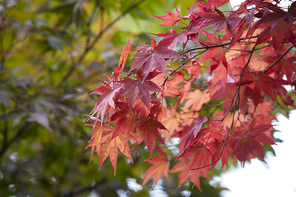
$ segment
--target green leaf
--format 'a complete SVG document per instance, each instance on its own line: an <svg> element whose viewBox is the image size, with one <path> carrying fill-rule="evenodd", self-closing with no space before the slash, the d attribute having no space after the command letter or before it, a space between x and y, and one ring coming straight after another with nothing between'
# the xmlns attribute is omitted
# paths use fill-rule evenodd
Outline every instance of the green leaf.
<svg viewBox="0 0 296 197"><path fill-rule="evenodd" d="M53 36L52 37L51 35L47 37L47 43L54 49L63 51L63 47L64 49L62 42L62 41L59 37Z"/></svg>

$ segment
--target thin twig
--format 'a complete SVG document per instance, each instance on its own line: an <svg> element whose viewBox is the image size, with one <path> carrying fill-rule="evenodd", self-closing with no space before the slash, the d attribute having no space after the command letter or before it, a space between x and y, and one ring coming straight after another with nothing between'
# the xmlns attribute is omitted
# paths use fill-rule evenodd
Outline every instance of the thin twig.
<svg viewBox="0 0 296 197"><path fill-rule="evenodd" d="M250 62L253 52L254 54L255 47L256 46L254 46L251 52L247 62L246 63L241 73L240 72L240 77L239 81L238 86L234 95L231 101L231 104L228 110L220 121L212 130L213 130L219 125L223 122L227 115L229 114L235 103L236 103L240 100L238 100L240 87L241 85L242 79L246 70L247 70L247 67ZM213 164L217 163L221 158L227 142L228 140L228 138L234 123L235 113L233 113L232 121L227 133L225 137L225 140L219 156L217 160L214 161L207 165L196 168L190 169L192 170L196 170L208 167L212 165Z"/></svg>
<svg viewBox="0 0 296 197"><path fill-rule="evenodd" d="M0 151L0 158L2 157L11 144L19 138L24 131L28 128L29 124L30 123L26 122L21 126L20 126L18 130L12 138L10 138L9 142L8 140L6 144L3 144L2 149Z"/></svg>

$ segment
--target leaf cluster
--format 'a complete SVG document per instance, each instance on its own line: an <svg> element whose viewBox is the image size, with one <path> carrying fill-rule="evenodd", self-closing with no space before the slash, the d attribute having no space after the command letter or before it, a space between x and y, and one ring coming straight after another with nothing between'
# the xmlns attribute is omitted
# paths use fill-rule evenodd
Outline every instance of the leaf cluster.
<svg viewBox="0 0 296 197"><path fill-rule="evenodd" d="M136 50L132 50L130 38L121 52L121 56L118 66L115 70L101 86L92 91L100 96L89 118L94 123L93 128L108 126L108 131L102 134L107 136L110 128L113 135L107 142L101 139L93 143L92 139L97 138L95 132L87 147L96 147L101 166L105 159L101 159L102 154L108 154L115 171L117 166L113 161L117 159L117 149L112 152L99 150L98 147L106 145L119 137L123 137L121 152L131 158L129 151L129 146L137 146L144 141L151 158L145 160L153 165L145 172L143 186L155 175L155 185L160 180L161 172L168 178L168 174L179 172L179 185L184 184L188 178L201 191L200 177L210 179L209 173L217 168L218 161L221 169L231 163L239 161L243 167L246 161L257 157L264 162L265 148L275 144L272 134L273 128L272 120L276 119L273 111L283 102L287 113L296 107L291 95L295 93L295 85L296 69L295 65L296 1L285 9L280 6L277 1L244 1L235 11L223 11L220 6L227 5L229 1L206 1L195 1L183 17L176 6L174 12L165 11L165 16L154 16L164 22L157 26L168 26L170 31L154 35L160 38L152 38L150 44L139 45ZM133 57L128 70L123 70L129 55ZM168 145L175 140L179 141L173 145L179 152L173 152ZM288 92L283 86L291 86L292 91ZM159 155L152 155L155 147ZM169 169L170 163L176 163L173 168Z"/></svg>

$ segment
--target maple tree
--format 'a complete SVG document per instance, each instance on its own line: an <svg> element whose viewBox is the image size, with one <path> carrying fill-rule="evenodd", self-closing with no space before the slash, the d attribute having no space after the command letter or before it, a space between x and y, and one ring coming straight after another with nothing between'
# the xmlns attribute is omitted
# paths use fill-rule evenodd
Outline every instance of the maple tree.
<svg viewBox="0 0 296 197"><path fill-rule="evenodd" d="M296 83L295 49L296 29L296 1L287 8L280 7L279 1L246 0L235 11L220 11L219 7L229 2L209 0L207 2L195 1L185 16L181 16L177 6L174 12L165 12L165 16L154 16L164 22L158 26L168 26L168 32L155 34L159 38L152 38L150 44L141 45L132 50L130 38L124 47L117 67L111 76L106 75L108 82L101 79L102 85L93 90L92 94L96 94L100 96L89 118L92 123L93 133L87 148L91 147L92 156L95 149L100 159L100 168L109 155L115 175L117 164L118 149L132 161L130 147L145 143L150 154L150 158L145 159L153 165L145 172L143 186L154 176L156 184L163 173L167 179L169 173L179 172L179 184L184 183L188 178L200 189L199 176L210 179L208 174L221 160L221 168L228 167L229 163L239 161L243 167L248 159L258 158L264 161L264 152L267 147L275 144L272 134L273 129L272 120L276 119L272 111L281 106L280 102L292 108L296 107L293 99ZM173 139L178 139L179 152L175 155L165 144ZM292 94L285 89L287 85L292 87ZM178 161L170 170L170 163L174 160ZM131 66L128 70L124 70L127 65Z"/></svg>

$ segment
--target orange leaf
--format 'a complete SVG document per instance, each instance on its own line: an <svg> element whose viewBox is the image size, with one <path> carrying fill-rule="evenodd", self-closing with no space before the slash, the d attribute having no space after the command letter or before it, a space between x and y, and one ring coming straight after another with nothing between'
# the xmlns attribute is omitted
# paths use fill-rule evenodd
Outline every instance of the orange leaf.
<svg viewBox="0 0 296 197"><path fill-rule="evenodd" d="M167 110L167 115L162 121L163 125L168 129L165 132L165 141L173 135L175 130L177 130L177 129L182 122L180 114L177 112L176 111L176 107L173 107L169 110Z"/></svg>
<svg viewBox="0 0 296 197"><path fill-rule="evenodd" d="M185 104L184 107L185 109L189 109L187 108L191 107L191 110L197 111L201 108L203 104L207 103L210 99L210 94L204 91L204 92L201 91L197 89L193 91L195 92L191 92L186 95L185 99L188 99Z"/></svg>
<svg viewBox="0 0 296 197"><path fill-rule="evenodd" d="M118 63L118 69L120 68L122 71L124 67L129 54L131 50L131 46L130 37L127 43L127 45L125 45L121 51L121 55Z"/></svg>
<svg viewBox="0 0 296 197"><path fill-rule="evenodd" d="M187 167L187 172L185 176L192 170L197 170L198 168L202 168L200 169L202 173L207 174L210 166L210 164L209 160L213 161L212 156L212 155L209 149L202 144L198 142L187 148L185 152L179 157L192 157L189 162L188 166Z"/></svg>
<svg viewBox="0 0 296 197"><path fill-rule="evenodd" d="M155 186L161 177L163 173L167 179L168 178L169 166L170 156L166 155L166 154L160 147L156 147L159 154L160 155L154 156L150 159L148 159L144 160L148 162L153 165L146 171L146 172L143 176L144 180L142 186L144 186L149 180L155 176Z"/></svg>
<svg viewBox="0 0 296 197"><path fill-rule="evenodd" d="M113 128L110 126L106 124L102 124L98 122L97 122L93 124L86 124L93 127L93 131L92 136L88 143L90 143L86 146L85 150L86 149L90 147L91 147L91 157L90 161L91 161L95 147L97 150L98 156L101 156L99 155L101 148L102 138L102 134L106 132L109 133L113 131Z"/></svg>
<svg viewBox="0 0 296 197"><path fill-rule="evenodd" d="M100 169L103 163L107 158L109 154L109 156L111 163L114 169L114 175L115 177L117 164L118 149L132 161L132 159L130 149L127 143L125 143L125 138L128 137L123 135L125 134L120 134L120 135L112 139L111 140L113 133L110 133L105 136L105 139L103 145L102 143L100 154L100 165L99 169Z"/></svg>

